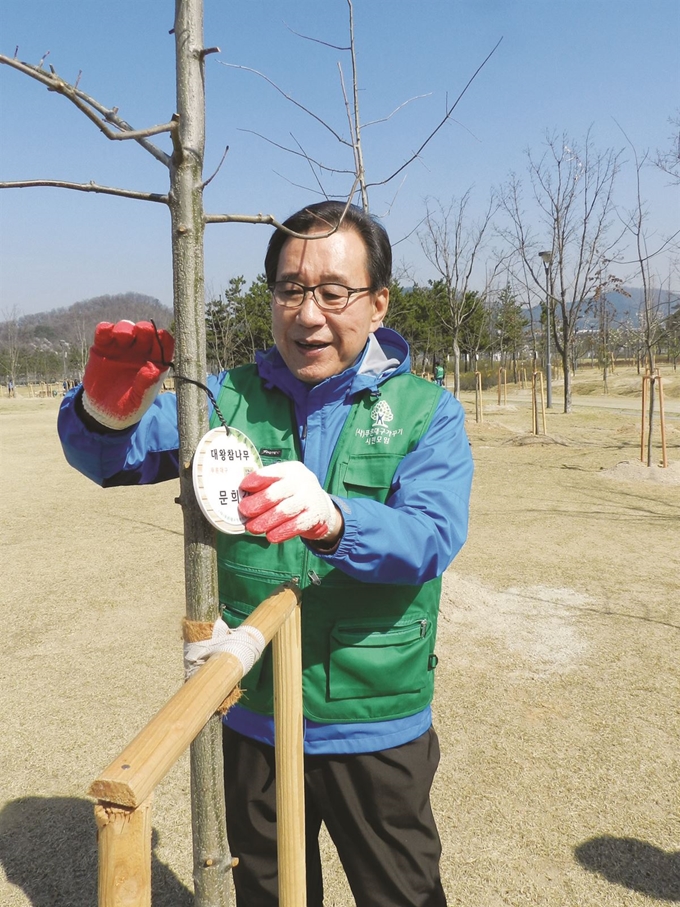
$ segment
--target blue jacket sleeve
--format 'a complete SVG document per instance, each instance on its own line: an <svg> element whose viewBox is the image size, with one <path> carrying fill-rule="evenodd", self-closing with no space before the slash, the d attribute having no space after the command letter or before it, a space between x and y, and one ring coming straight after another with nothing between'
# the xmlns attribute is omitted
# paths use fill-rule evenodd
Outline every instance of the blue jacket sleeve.
<svg viewBox="0 0 680 907"><path fill-rule="evenodd" d="M174 393L160 394L138 424L121 431L110 431L102 428L102 433L88 430L80 416L79 396L83 389L79 387L67 394L60 408L58 419L58 432L65 456L70 465L101 486L107 487L119 485L152 484L178 477L178 454L179 440L177 424L177 405ZM210 376L207 383L213 393L217 395L221 377Z"/></svg>
<svg viewBox="0 0 680 907"><path fill-rule="evenodd" d="M449 393L443 393L428 430L415 450L405 456L396 472L390 494L385 504L365 499L334 498L343 513L345 524L344 534L337 549L328 555L315 551L327 561L355 578L366 582L416 585L439 576L446 570L466 539L473 465L469 443L464 430L464 411L459 402Z"/></svg>

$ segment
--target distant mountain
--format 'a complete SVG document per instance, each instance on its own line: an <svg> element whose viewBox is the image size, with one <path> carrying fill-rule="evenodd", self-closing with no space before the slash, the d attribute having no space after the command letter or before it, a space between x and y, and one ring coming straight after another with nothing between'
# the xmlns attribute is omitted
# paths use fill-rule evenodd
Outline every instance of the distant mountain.
<svg viewBox="0 0 680 907"><path fill-rule="evenodd" d="M637 287L623 287L623 292L609 292L606 296L612 325L621 326L628 324L635 328L640 324L640 312L644 297L644 289ZM672 312L680 302L680 297L677 293L656 289L654 293L654 307L660 309L660 314L664 317ZM596 328L599 323L599 314L595 311L591 311L583 315L583 328Z"/></svg>
<svg viewBox="0 0 680 907"><path fill-rule="evenodd" d="M95 326L102 321L115 322L126 319L135 322L143 320L153 320L159 328L169 328L173 317L172 309L161 304L158 299L134 292L122 294L105 295L77 302L70 306L20 317L17 322L19 342L23 344L44 341L51 343L62 341L76 346L89 345L93 342ZM2 336L4 323L0 323L0 336Z"/></svg>

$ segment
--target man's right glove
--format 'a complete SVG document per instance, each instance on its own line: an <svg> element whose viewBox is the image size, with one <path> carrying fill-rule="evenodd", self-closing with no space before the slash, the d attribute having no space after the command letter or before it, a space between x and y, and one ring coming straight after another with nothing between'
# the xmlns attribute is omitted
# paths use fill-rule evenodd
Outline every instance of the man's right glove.
<svg viewBox="0 0 680 907"><path fill-rule="evenodd" d="M116 324L102 322L97 327L83 379L84 390L82 400L85 411L100 424L112 429L124 429L138 422L153 402L169 369L174 350L174 339L170 333L162 329L157 331L150 322L121 321Z"/></svg>
<svg viewBox="0 0 680 907"><path fill-rule="evenodd" d="M234 629L230 629L221 617L214 622L211 639L184 643L184 656L185 678L188 679L213 655L223 652L234 655L241 663L244 675L249 671L261 656L266 645L266 641L261 631L252 625L242 625Z"/></svg>

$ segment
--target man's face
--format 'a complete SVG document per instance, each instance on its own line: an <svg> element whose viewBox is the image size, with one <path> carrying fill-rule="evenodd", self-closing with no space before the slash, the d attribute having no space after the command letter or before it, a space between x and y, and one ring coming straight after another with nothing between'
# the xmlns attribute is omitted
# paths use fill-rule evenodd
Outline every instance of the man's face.
<svg viewBox="0 0 680 907"><path fill-rule="evenodd" d="M365 292L351 296L349 306L340 313L321 312L309 292L299 308L287 309L272 301L272 327L276 346L289 369L298 379L311 384L316 384L333 375L341 373L353 363L364 348L368 335L379 326L387 310L390 290L385 288L376 292ZM279 260L276 281L291 280L306 286L312 286L323 283L338 283L352 288L369 286L370 282L365 244L358 232L352 228L338 231L326 238L306 240L292 237L283 244Z"/></svg>

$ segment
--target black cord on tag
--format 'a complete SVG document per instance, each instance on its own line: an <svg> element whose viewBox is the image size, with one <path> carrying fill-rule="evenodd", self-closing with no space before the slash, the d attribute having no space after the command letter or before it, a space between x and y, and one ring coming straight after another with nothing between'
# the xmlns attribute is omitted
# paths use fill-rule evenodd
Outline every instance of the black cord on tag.
<svg viewBox="0 0 680 907"><path fill-rule="evenodd" d="M227 423L217 403L215 396L207 386L201 382L178 374L175 370L174 362L165 360L165 353L158 329L153 319L149 319L154 329L161 353L161 363L164 367L173 369L174 373L174 379L180 381L192 384L204 390L209 399L212 404L220 422L229 436L230 431Z"/></svg>

